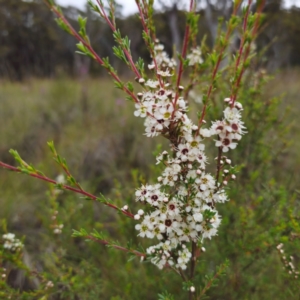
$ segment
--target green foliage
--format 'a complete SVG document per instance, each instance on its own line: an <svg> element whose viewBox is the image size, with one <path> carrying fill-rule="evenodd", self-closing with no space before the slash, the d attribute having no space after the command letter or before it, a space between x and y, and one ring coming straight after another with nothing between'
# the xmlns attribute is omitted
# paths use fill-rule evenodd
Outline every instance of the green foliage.
<svg viewBox="0 0 300 300"><path fill-rule="evenodd" d="M39 0L34 1L0 0L0 29L2 33L0 51L0 61L2 66L0 70L0 77L15 80L23 80L31 76L39 76L50 77L61 74L77 74L76 67L77 61L73 39L62 32L55 24L53 15L43 1ZM271 1L268 5L263 23L262 32L259 38L258 49L269 47L260 63L278 66L287 65L299 65L300 61L298 53L300 45L297 40L299 24L299 10L296 6L288 10L282 9ZM111 34L111 29L98 19L94 17L94 12L101 15L99 7L94 1L88 1L89 11L81 11L75 7L71 8L72 13L68 14L67 8L62 8L71 24L77 29L87 42L96 42L95 49L102 57L110 56L112 63L117 65L118 71L122 73L127 67L118 64L117 59L111 55L111 49L116 46L115 41ZM140 57L149 63L149 56L142 42L142 29L139 21L136 16L125 17L117 14L115 22L122 31L122 36L132 41L131 45L132 57ZM178 21L178 32L181 40L183 40L185 17L192 26L192 36L199 43L206 34L209 46L213 44L208 24L204 16L205 11L199 10L197 15L188 14L187 16L181 11L177 9L176 14ZM153 21L157 24L156 34L165 45L168 52L172 54L172 42L170 28L168 21L168 12L154 12L150 10L148 20L152 35L155 31ZM214 5L213 12L214 21L223 14L218 5ZM233 28L240 24L240 18L229 19L229 25ZM92 63L90 74L101 74L101 69ZM55 20L66 32L70 33L69 27L64 24L61 19ZM82 16L78 27L77 15ZM226 40L220 36L220 44ZM279 56L273 55L277 51L281 52ZM50 5L54 5L53 1L47 1ZM87 16L89 21L85 24Z"/></svg>
<svg viewBox="0 0 300 300"><path fill-rule="evenodd" d="M285 243L288 253L294 252L293 258L298 261L300 228L297 183L296 178L286 178L290 169L284 165L284 152L289 146L284 137L290 126L279 96L269 95L264 87L269 79L242 51L235 56L229 55L227 68L219 70L229 38L221 35L212 54L205 53L205 62L202 69L195 69L188 85L192 87L199 83L197 76L201 76L199 89L204 92L200 109L191 105L191 113L201 109L199 127L207 114L210 120L219 119L224 104L219 101L230 94L244 104L248 134L232 157L238 167L226 170L226 163L217 165L216 179L220 176L233 181L238 170L238 184L229 190L230 202L225 206L220 207L223 221L218 237L206 245L207 241L200 240L198 245L192 243L194 258L187 273L169 264L163 274L152 266L145 266L132 258L136 256L144 260L146 242L136 250L139 240L131 220L123 216L135 216L127 208L136 206L132 195L137 183L151 182L156 174L149 166L154 162L144 159L154 148L152 144L136 143L137 137L142 134L137 128L140 122L132 120L132 112L126 111L123 98L112 99L111 92L104 96L109 87L105 81L102 89L86 89L87 81L83 83L80 103L83 109L76 109L73 103L79 93L72 88L72 97L67 101L65 86L71 83L61 81L49 89L53 92L50 103L44 104L46 117L41 118L40 123L51 127L59 152L69 159L70 168L65 159L58 155L53 142L48 143L54 159L70 186L65 185L64 179L50 180L38 168L50 174L58 175L54 166L46 163L49 154L42 149L38 157L22 151L27 143L26 139L19 138L21 156L15 149L10 151L18 166L10 169L35 177L39 177L51 184L47 191L39 185L33 187L25 179L11 180L10 174L2 177L4 206L9 213L0 216L9 220L9 229L26 236L24 251L16 251L5 244L5 236L1 234L0 251L0 265L5 275L0 283L5 295L26 299L30 297L48 297L52 299L130 299L153 298L168 285L169 292L157 295L161 299L186 299L188 291L190 299L203 299L207 297L227 299L241 299L246 295L254 299L270 299L280 295L284 299L287 285L289 294L295 298L299 296L298 274L283 256L278 244ZM102 60L92 53L86 31L86 19L79 17L79 49L81 53L95 58L109 71L119 89L127 91L129 99L135 100L133 83L124 84L107 58ZM112 47L116 56L130 65L138 77L130 52L129 37L122 38L119 31L112 28L117 46ZM144 31L144 38L151 52L153 48L152 10L148 20L151 32ZM250 51L249 41L254 37L245 29L241 45ZM218 162L226 158L213 145L209 145L210 156L218 155ZM202 214L207 227L216 213L207 210ZM187 17L196 41L196 25L199 19ZM22 272L25 284L19 286L13 272ZM234 21L229 21L229 34L241 20L233 17ZM29 205L31 212L28 223L22 210ZM184 54L178 56L182 66L189 67ZM75 189L82 195L84 200L66 192ZM34 132L36 116L28 114ZM249 25L257 21L257 16L249 14ZM19 226L13 226L14 214L18 215ZM111 27L115 27L114 13L110 13ZM16 194L15 189L22 182L22 193ZM31 254L34 265L26 257L27 252ZM241 81L241 76L246 69L246 78ZM83 157L76 150L86 150ZM140 175L137 169L143 171L147 179ZM104 101L99 103L99 90ZM110 1L110 8L114 11L114 2ZM138 61L138 68L143 70L144 66ZM177 86L176 96L183 90ZM8 231L4 221L3 234ZM19 130L17 135L28 134ZM104 10L99 13L106 19ZM71 175L70 169L75 171L75 176ZM35 105L34 100L26 105ZM36 196L28 197L34 191ZM146 263L152 256L147 255ZM229 275L219 280L225 273ZM10 187L5 183L12 181ZM93 195L84 191L91 190ZM70 111L73 115L68 119Z"/></svg>
<svg viewBox="0 0 300 300"><path fill-rule="evenodd" d="M230 202L219 208L223 219L218 237L205 245L206 251L201 253L197 271L201 276L196 278L194 285L198 293L205 287L204 274L213 274L224 261L224 257L228 257L230 264L225 277L221 277L217 288L208 290L207 295L214 299L244 299L246 294L252 299L297 299L299 281L292 279L283 268L276 246L283 242L286 254L295 256L295 266L299 271L299 258L298 253L300 248L298 174L296 170L300 162L299 153L291 148L291 142L298 143L296 136L298 123L290 124L298 117L297 104L298 87L297 83L298 73L279 75L263 89L267 76L254 70L245 77L245 83L256 82L255 87L243 89L239 96L245 107L246 125L249 133L245 135L232 160L241 165L237 178L238 182L229 189ZM3 111L14 113L14 122L5 115L1 115L3 144L8 146L0 152L2 158L7 160L7 152L11 143L9 137L18 129L19 135L13 147L18 149L21 156L47 174L55 176L61 172L51 161L45 138L55 140L57 150L66 158L72 157L69 167L85 188L91 191L106 191L106 196L119 206L132 203L132 190L156 175L157 170L149 168L155 162L152 153L155 148L153 140L145 140L140 129L139 121L131 118L132 112L130 107L121 106L125 120L120 115L119 106L114 106L120 95L109 82L88 81L88 109L85 113L80 110L80 88L71 80L59 80L51 82L32 81L25 92L22 85L7 84L1 87L1 93L13 101L3 102ZM25 236L25 248L31 260L30 271L34 271L36 266L42 264L44 280L40 280L39 293L58 295L63 299L71 299L78 296L88 299L137 299L144 298L155 299L168 285L168 291L178 299L187 299L179 279L169 271L162 273L150 264L141 264L138 259L126 262L130 256L91 241L87 243L81 238L71 236L73 230L85 229L85 235L94 229L102 236L107 234L124 246L129 236L133 238L132 245L139 244L132 222L91 201L84 201L64 191L51 200L45 196L46 185L29 178L1 171L1 187L2 194L0 218L8 218L8 228L1 232L14 231L18 237ZM53 234L53 211L58 211L57 220L64 225L61 235ZM35 138L34 151L28 151L26 147L28 133ZM7 285L5 292L18 300L20 292ZM287 118L284 112L289 104L295 107ZM37 291L24 291L23 295L30 299ZM212 119L222 110L210 109ZM44 290L48 281L53 281L54 288ZM109 101L99 101L99 89L103 91L100 97ZM224 95L215 94L215 102ZM17 223L12 223L16 215L20 215ZM14 270L21 270L19 262ZM111 135L108 140L106 136L108 129ZM44 111L47 115L40 116L40 111ZM28 99L22 109L23 99ZM115 265L122 266L115 272ZM39 101L42 92L44 101ZM124 128L125 121L130 130ZM279 97L284 90L285 97ZM15 120L22 120L22 126ZM49 247L54 250L48 254ZM171 297L168 293L162 297Z"/></svg>
<svg viewBox="0 0 300 300"><path fill-rule="evenodd" d="M162 294L158 294L158 300L173 300L175 299L174 296L173 296L166 291L167 292L165 292Z"/></svg>

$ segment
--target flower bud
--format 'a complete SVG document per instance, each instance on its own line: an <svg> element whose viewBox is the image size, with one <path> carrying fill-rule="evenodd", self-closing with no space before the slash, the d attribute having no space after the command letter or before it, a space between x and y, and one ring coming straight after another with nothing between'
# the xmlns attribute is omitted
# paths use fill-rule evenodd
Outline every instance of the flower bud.
<svg viewBox="0 0 300 300"><path fill-rule="evenodd" d="M140 84L144 84L145 83L145 79L143 78L139 78L138 81Z"/></svg>
<svg viewBox="0 0 300 300"><path fill-rule="evenodd" d="M241 103L235 103L235 107L239 110L241 110L243 108Z"/></svg>

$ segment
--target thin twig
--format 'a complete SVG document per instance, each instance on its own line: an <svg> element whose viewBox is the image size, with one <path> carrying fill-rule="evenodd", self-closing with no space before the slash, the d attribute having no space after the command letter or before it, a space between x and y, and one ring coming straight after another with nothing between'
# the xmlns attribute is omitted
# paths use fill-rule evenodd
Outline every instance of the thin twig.
<svg viewBox="0 0 300 300"><path fill-rule="evenodd" d="M60 186L64 189L69 190L76 193L81 194L95 201L99 198L94 195L89 193L81 189L79 189L66 185L60 184ZM27 175L31 176L55 185L59 183L58 182L45 176L34 173L28 173ZM116 206L112 204L107 202L103 202L103 204L112 208L120 212L130 218L134 219L134 215L127 211L122 210ZM0 161L0 167L10 170L14 172L22 173L22 171L18 168L4 163Z"/></svg>
<svg viewBox="0 0 300 300"><path fill-rule="evenodd" d="M241 80L245 70L245 63L250 53L251 46L251 42L249 42L247 46L242 64L242 68L239 75L235 85L232 89L231 99L232 101L231 107L233 107L237 97L238 90L240 86ZM255 21L254 27L252 32L252 36L253 40L256 37L258 29L261 14L265 4L265 0L262 0L260 5L258 9L258 15ZM244 43L245 42L241 43L239 52L242 53L244 48ZM237 62L236 67L236 71L237 73L238 64L240 61L240 56L238 61ZM246 28L244 25L244 30L245 32ZM247 11L249 11L249 6ZM251 3L251 0L248 1ZM248 18L248 14L246 17Z"/></svg>
<svg viewBox="0 0 300 300"><path fill-rule="evenodd" d="M129 249L118 245L112 244L105 240L101 240L93 236L89 235L84 237L86 238L95 241L95 242L110 246L110 247L129 253L131 253L137 256L142 257L146 257L146 254L142 253L138 251Z"/></svg>
<svg viewBox="0 0 300 300"><path fill-rule="evenodd" d="M212 284L219 276L227 266L226 264L223 264L215 275L209 280L204 288L201 292L198 298L198 300L200 300L203 295L208 291L206 290L209 290Z"/></svg>
<svg viewBox="0 0 300 300"><path fill-rule="evenodd" d="M172 118L173 120L176 110L176 106L179 96L179 87L180 85L183 72L183 61L186 56L188 45L190 34L190 26L188 23L185 28L185 31L183 45L181 56L178 73L176 84L176 93L173 105L174 109L172 113ZM192 0L190 0L190 5L189 10L191 13L194 8L194 1Z"/></svg>
<svg viewBox="0 0 300 300"><path fill-rule="evenodd" d="M100 57L95 51L89 43L82 38L70 24L64 16L60 12L55 6L50 5L46 1L46 3L53 12L67 25L73 36L85 46L92 54L95 60L102 66L106 68L108 72L118 83L122 84L122 87L123 91L127 93L136 103L140 103L140 102L133 92L132 92L124 85L123 85L121 80L115 72L111 69L105 66L104 62Z"/></svg>
<svg viewBox="0 0 300 300"><path fill-rule="evenodd" d="M232 32L232 26L229 26L225 37L225 41L223 47L220 49L218 59L213 71L213 73L211 79L211 83L207 92L206 98L206 102L204 105L201 116L198 123L198 128L197 135L198 135L205 116L208 103L213 90L213 86L220 64L222 60L223 54L227 46L227 43ZM235 16L241 3L241 0L235 5L232 15L233 16Z"/></svg>
<svg viewBox="0 0 300 300"><path fill-rule="evenodd" d="M132 70L138 78L141 78L141 76L134 63L130 52L124 47L122 41L118 40L118 42L121 46L130 64ZM117 30L113 23L112 23L107 15L103 6L99 0L97 0L97 3L101 10L102 15L105 20L113 32L115 33Z"/></svg>

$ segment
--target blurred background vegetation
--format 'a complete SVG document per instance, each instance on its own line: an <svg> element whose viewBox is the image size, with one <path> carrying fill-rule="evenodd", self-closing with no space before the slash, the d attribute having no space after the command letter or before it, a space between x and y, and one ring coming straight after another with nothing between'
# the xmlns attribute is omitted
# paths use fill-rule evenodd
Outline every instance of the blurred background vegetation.
<svg viewBox="0 0 300 300"><path fill-rule="evenodd" d="M133 107L113 85L99 66L75 53L75 40L57 27L52 14L41 1L0 0L0 160L12 164L16 164L8 152L10 148L16 149L26 161L32 163L50 177L55 179L62 171L54 164L46 142L53 139L59 153L66 158L74 176L87 190L95 194L103 193L118 206L128 204L134 207L133 192L142 183L153 180L156 176L154 151L158 151L158 144L164 147L165 140L144 138L142 121L133 117ZM198 268L199 283L228 257L230 263L227 276L222 278L218 287L208 292L212 299L300 299L300 281L287 271L275 246L282 242L287 256L293 256L295 268L300 269L300 205L299 201L300 163L299 105L300 77L300 9L296 5L284 10L281 1L267 1L264 19L256 45L258 54L246 75L239 97L245 108L244 117L248 131L236 150L230 154L234 164L238 164L240 172L237 180L229 189L230 202L218 207L223 219L218 236L205 244L206 252L202 254ZM21 258L24 265L17 264L14 256L0 260L7 271L7 285L0 285L6 294L0 294L5 299L43 299L33 292L41 289L48 299L157 299L157 294L167 289L177 299L187 299L179 278L168 270L162 272L150 264L142 264L137 260L129 261L125 254L98 244L71 237L72 229L96 230L107 232L110 240L117 240L124 246L130 238L135 245L140 244L132 222L101 205L84 200L65 191L52 198L53 190L44 183L25 176L0 170L0 218L2 222L0 233L13 232L20 238L24 236L25 250ZM68 7L62 9L75 28L78 14L89 17L88 33L96 50L102 56L107 56L124 79L129 76L128 71L112 54L113 38L107 25L88 10L82 12L75 7ZM171 56L175 45L179 48L184 33L185 15L177 1L171 6L164 6L155 15L158 36ZM199 42L205 37L208 49L213 47L219 17L226 19L230 16L230 1L206 1L206 6L199 10ZM133 57L151 61L141 36L142 29L137 16L123 16L119 8L117 23L123 33L130 38ZM219 118L223 99L228 95L229 77L225 74L212 100L217 105L209 111L209 119ZM60 235L53 234L54 212L58 211L57 220L65 226ZM212 158L217 155L213 145L207 145ZM192 103L192 112L201 109L201 103ZM55 287L46 290L47 281L52 281ZM30 277L23 271L25 267L32 272ZM232 49L238 41L238 33ZM40 275L34 276L36 270Z"/></svg>

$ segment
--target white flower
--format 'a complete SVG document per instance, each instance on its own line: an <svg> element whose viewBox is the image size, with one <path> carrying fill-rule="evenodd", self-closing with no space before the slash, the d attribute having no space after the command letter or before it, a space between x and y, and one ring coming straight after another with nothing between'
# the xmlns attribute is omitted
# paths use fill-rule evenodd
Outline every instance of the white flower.
<svg viewBox="0 0 300 300"><path fill-rule="evenodd" d="M164 71L160 70L156 73L162 77L169 77L173 76L173 73L172 75L168 69L167 69Z"/></svg>
<svg viewBox="0 0 300 300"><path fill-rule="evenodd" d="M161 68L170 68L172 69L176 67L176 62L173 58L169 58L168 54L164 51L163 52L164 47L162 44L158 44L154 46L155 58L157 65Z"/></svg>
<svg viewBox="0 0 300 300"><path fill-rule="evenodd" d="M216 121L215 123L214 121L210 129L211 135L219 134L225 132L226 132L226 128L227 124L223 121Z"/></svg>
<svg viewBox="0 0 300 300"><path fill-rule="evenodd" d="M151 137L158 136L162 130L163 129L163 125L157 122L158 121L152 118L146 118L145 121L145 133L147 137Z"/></svg>
<svg viewBox="0 0 300 300"><path fill-rule="evenodd" d="M178 179L178 174L181 170L181 166L179 164L175 163L174 163L172 164L171 164L167 167L166 168L162 174L164 176L163 183L164 185L168 185L173 186L174 184Z"/></svg>
<svg viewBox="0 0 300 300"><path fill-rule="evenodd" d="M215 196L213 198L215 202L217 202L224 203L224 202L229 200L227 196L227 195L224 190L222 190L220 191L213 195Z"/></svg>
<svg viewBox="0 0 300 300"><path fill-rule="evenodd" d="M136 103L135 106L136 108L136 112L135 110L134 114L136 117L141 117L143 118L147 116L147 107L145 105L138 103Z"/></svg>
<svg viewBox="0 0 300 300"><path fill-rule="evenodd" d="M237 143L233 142L233 140L228 136L224 136L218 135L220 136L220 140L216 141L215 145L217 146L215 147L221 147L223 152L228 152L230 148L231 149L235 149L237 145Z"/></svg>
<svg viewBox="0 0 300 300"><path fill-rule="evenodd" d="M145 185L145 186L143 185L140 189L136 190L135 194L136 198L136 201L144 201L146 200L149 193L149 192L152 188L151 186Z"/></svg>
<svg viewBox="0 0 300 300"><path fill-rule="evenodd" d="M145 85L153 89L158 88L159 86L159 81L149 79L149 80L146 81Z"/></svg>
<svg viewBox="0 0 300 300"><path fill-rule="evenodd" d="M158 120L162 120L160 119L166 120L170 119L172 115L174 109L172 105L168 105L166 106L165 106L158 108L154 114L154 117ZM166 124L167 123L164 123L165 127L167 127Z"/></svg>
<svg viewBox="0 0 300 300"><path fill-rule="evenodd" d="M178 152L176 154L178 158L182 161L184 161L184 162L188 160L189 146L190 145L184 144L179 144L178 147Z"/></svg>
<svg viewBox="0 0 300 300"><path fill-rule="evenodd" d="M4 234L2 237L4 241L3 247L8 250L15 251L20 251L23 247L24 246L20 240L16 238L15 239L15 234L11 233L6 233L8 234Z"/></svg>
<svg viewBox="0 0 300 300"><path fill-rule="evenodd" d="M60 184L65 184L66 182L64 174L61 174L56 177L56 182Z"/></svg>
<svg viewBox="0 0 300 300"><path fill-rule="evenodd" d="M180 208L181 204L180 202L175 200L174 198L173 200L168 202L166 206L167 208L167 212L168 216L172 216L173 217L180 214Z"/></svg>
<svg viewBox="0 0 300 300"><path fill-rule="evenodd" d="M203 215L199 212L194 214L193 213L193 217L196 222L202 222L203 218Z"/></svg>
<svg viewBox="0 0 300 300"><path fill-rule="evenodd" d="M187 264L189 261L192 255L187 248L186 248L181 251L179 249L178 254L179 258L178 256L177 262L180 264L183 263Z"/></svg>
<svg viewBox="0 0 300 300"><path fill-rule="evenodd" d="M154 46L154 50L157 51L163 51L164 47L164 45L162 44L157 44Z"/></svg>
<svg viewBox="0 0 300 300"><path fill-rule="evenodd" d="M200 164L200 168L205 169L205 165L207 162L207 158L205 154L203 153L205 152L199 151L196 158L197 162Z"/></svg>
<svg viewBox="0 0 300 300"><path fill-rule="evenodd" d="M150 226L152 225L146 222L142 222L142 224L137 224L135 225L135 229L140 231L141 232L137 235L143 237L147 236L145 237L149 238L153 238L154 236L153 232L152 229L153 231L153 226Z"/></svg>
<svg viewBox="0 0 300 300"><path fill-rule="evenodd" d="M195 48L191 50L193 51L191 53L187 55L187 59L189 60L189 66L194 66L196 64L202 64L203 62L203 60L201 56L201 49L198 47Z"/></svg>
<svg viewBox="0 0 300 300"><path fill-rule="evenodd" d="M202 128L200 130L200 135L204 137L211 137L209 136L213 135L213 133L210 129Z"/></svg>
<svg viewBox="0 0 300 300"><path fill-rule="evenodd" d="M232 122L238 122L240 120L241 116L240 111L236 108L227 107L224 111L224 116L227 121Z"/></svg>
<svg viewBox="0 0 300 300"><path fill-rule="evenodd" d="M201 190L202 191L206 191L208 189L215 189L215 179L209 174L202 174L201 178L195 182L199 183L199 187Z"/></svg>

